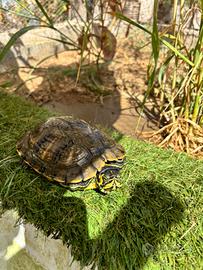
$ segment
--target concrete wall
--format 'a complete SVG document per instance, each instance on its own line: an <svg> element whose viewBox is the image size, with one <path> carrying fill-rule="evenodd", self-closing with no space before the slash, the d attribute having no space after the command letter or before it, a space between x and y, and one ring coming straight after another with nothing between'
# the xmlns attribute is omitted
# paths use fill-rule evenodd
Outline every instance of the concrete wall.
<svg viewBox="0 0 203 270"><path fill-rule="evenodd" d="M40 28L31 31L21 36L12 48L10 52L7 56L4 61L0 63L0 72L4 72L10 68L18 66L23 66L34 63L52 55L55 55L69 48L63 44L43 37L48 37L52 38L61 39L60 34L50 29L46 28ZM140 23L146 23L150 24L152 21L154 0L128 0L123 11L125 15L129 16L130 18L139 22ZM198 34L199 25L200 25L201 14L197 9L195 14L193 18L189 21L188 21L184 31L186 32L188 46L193 46L194 43ZM77 40L77 37L74 31L73 32L67 22L62 23L58 23L56 27L62 32L66 35L70 37L74 40ZM0 48L6 44L10 38L12 34L18 30L16 29L12 29L8 32L0 33ZM167 16L166 12L165 7L160 10L159 18L160 16L160 22L165 23L161 21L164 17L167 21L171 19L170 11ZM78 10L82 15L84 19L86 15L84 8L84 5L81 5L81 0L74 0L76 1L75 5L78 6ZM125 34L127 27L125 23L121 23L118 33L120 35ZM72 19L71 22L72 25L78 26L78 22L77 19ZM167 8L170 10L170 4Z"/></svg>
<svg viewBox="0 0 203 270"><path fill-rule="evenodd" d="M139 19L138 19L140 23L151 23L153 16L153 12L154 0L140 0L140 6L139 15Z"/></svg>
<svg viewBox="0 0 203 270"><path fill-rule="evenodd" d="M38 230L33 226L29 224L24 225L21 220L21 224L17 224L18 216L16 212L12 211L7 211L0 219L0 270L9 270L13 269L26 270L30 269L31 270L81 270L79 262L75 261L73 263L73 259L71 255L71 250L64 245L61 240L55 240L50 237L45 237L42 232ZM90 270L92 267L86 267L82 270Z"/></svg>
<svg viewBox="0 0 203 270"><path fill-rule="evenodd" d="M61 35L55 31L47 28L38 28L28 32L19 38L13 46L10 51L10 52L0 64L0 72L4 72L10 68L18 66L24 66L31 65L43 59L52 55L56 55L61 52L69 48L68 46L60 42L55 41L48 38L62 39ZM11 31L2 33L0 35L0 48L4 46L9 40L13 33L17 32L17 29L12 29ZM66 23L57 24L57 28L65 34L70 36L70 29ZM71 38L76 40L76 34L74 37L74 33L71 33Z"/></svg>

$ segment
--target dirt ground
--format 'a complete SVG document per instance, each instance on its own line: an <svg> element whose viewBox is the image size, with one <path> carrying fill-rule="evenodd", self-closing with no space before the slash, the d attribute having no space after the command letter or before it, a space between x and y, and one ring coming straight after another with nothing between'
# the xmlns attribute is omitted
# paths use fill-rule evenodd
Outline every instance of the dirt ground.
<svg viewBox="0 0 203 270"><path fill-rule="evenodd" d="M144 41L138 37L136 39L128 37L129 38L119 40L116 54L113 61L109 64L104 65L101 69L99 78L94 74L94 68L88 67L86 73L81 75L80 80L76 85L75 77L80 56L75 52L64 52L54 56L44 61L39 65L35 65L35 69L22 67L15 72L5 74L0 77L0 85L6 81L10 82L7 88L11 91L23 96L32 101L53 111L56 111L66 115L72 115L78 118L107 127L114 128L124 134L132 136L139 136L142 131L151 131L157 129L157 122L156 117L149 103L140 115L137 111L140 111L140 104L143 98L143 94L147 87L146 82L146 73L149 60L149 47L143 47Z"/></svg>

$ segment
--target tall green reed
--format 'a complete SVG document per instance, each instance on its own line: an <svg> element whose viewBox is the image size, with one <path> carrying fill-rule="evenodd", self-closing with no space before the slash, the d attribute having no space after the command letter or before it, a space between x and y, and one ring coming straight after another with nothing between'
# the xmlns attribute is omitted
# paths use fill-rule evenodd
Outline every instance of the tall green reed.
<svg viewBox="0 0 203 270"><path fill-rule="evenodd" d="M203 1L194 1L190 2L182 0L177 0L173 1L173 11L171 23L166 29L158 32L158 27L157 16L159 1L155 0L154 3L153 22L152 31L126 17L119 13L116 14L117 17L137 27L151 35L151 40L152 50L150 62L148 69L148 87L145 93L143 104L144 105L147 98L156 90L159 107L161 128L160 131L155 133L161 135L160 145L170 146L176 149L185 151L192 154L202 152L203 146L203 134L202 130L203 124L203 34ZM187 26L198 13L202 14L201 15L200 25L198 35L193 46L191 47L187 45L188 40L187 35Z"/></svg>

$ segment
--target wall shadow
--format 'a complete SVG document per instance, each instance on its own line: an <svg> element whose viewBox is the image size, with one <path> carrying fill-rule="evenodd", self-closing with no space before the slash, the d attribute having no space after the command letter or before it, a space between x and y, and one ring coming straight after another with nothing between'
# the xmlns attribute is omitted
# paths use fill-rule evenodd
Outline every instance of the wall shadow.
<svg viewBox="0 0 203 270"><path fill-rule="evenodd" d="M146 103L143 103L144 99L140 100L140 98L135 95L131 95L131 99L130 102L133 107L134 107L138 114L139 115L144 115L144 116L147 120L147 126L148 124L151 128L152 129L156 130L161 124L160 117L161 112L160 105L157 98L152 93L145 102Z"/></svg>
<svg viewBox="0 0 203 270"><path fill-rule="evenodd" d="M18 73L19 68L19 64L20 62L27 67L30 67L29 63L29 59L24 58L21 54L21 50L23 46L23 44L21 40L20 39L13 45L12 49L14 50L9 50L6 55L0 63L0 90L5 90L5 92L15 92L17 84L18 85L23 85L23 86L26 90L24 91L27 91L24 81L21 79ZM0 51L4 48L5 44L4 45L1 41L0 44ZM11 33L9 36L12 37Z"/></svg>
<svg viewBox="0 0 203 270"><path fill-rule="evenodd" d="M94 256L90 263L95 262L95 265L97 265L98 269L142 269L150 256L152 256L156 251L158 245L162 240L166 233L181 220L183 212L183 207L179 200L173 196L171 192L162 185L155 182L145 181L134 186L127 204L123 207L113 222L108 225L106 229L98 239L94 239L91 244L94 251ZM75 252L73 245L74 254L85 264L88 262L83 260L88 258L88 254L83 253L82 256L78 256L79 252Z"/></svg>

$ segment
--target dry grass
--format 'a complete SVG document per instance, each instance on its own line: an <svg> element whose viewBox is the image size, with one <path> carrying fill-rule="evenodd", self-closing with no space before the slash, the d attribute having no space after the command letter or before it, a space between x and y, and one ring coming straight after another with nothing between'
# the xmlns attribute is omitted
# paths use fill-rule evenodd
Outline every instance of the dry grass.
<svg viewBox="0 0 203 270"><path fill-rule="evenodd" d="M194 157L201 158L202 160L203 156L203 128L202 128L194 122L188 119L178 118L176 122L171 123L163 127L157 131L155 132L144 133L143 136L147 138L150 141L161 147L170 148L174 149L176 151L181 152L179 151L185 152L190 155Z"/></svg>

